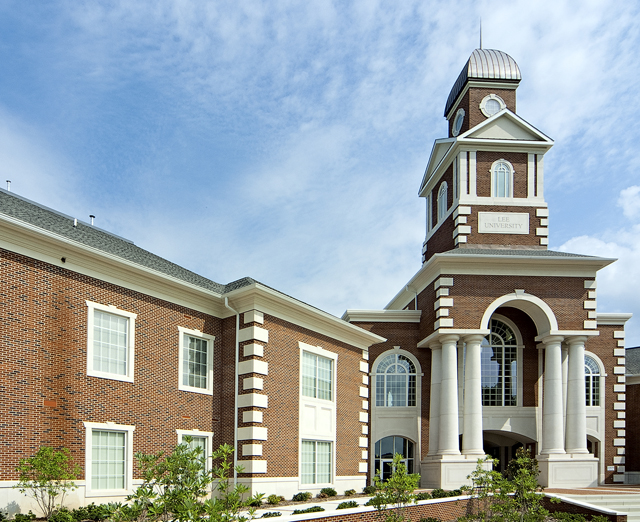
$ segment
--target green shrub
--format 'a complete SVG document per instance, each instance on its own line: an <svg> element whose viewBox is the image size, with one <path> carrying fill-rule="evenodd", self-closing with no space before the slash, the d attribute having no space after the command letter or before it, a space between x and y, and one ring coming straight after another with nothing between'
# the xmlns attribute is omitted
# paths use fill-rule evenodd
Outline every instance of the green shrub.
<svg viewBox="0 0 640 522"><path fill-rule="evenodd" d="M424 517L426 518L421 518L419 522L441 522L441 520L435 517Z"/></svg>
<svg viewBox="0 0 640 522"><path fill-rule="evenodd" d="M265 512L262 516L261 518L265 518L278 517L282 515L282 513L280 512Z"/></svg>
<svg viewBox="0 0 640 522"><path fill-rule="evenodd" d="M276 505L280 503L280 502L284 500L284 497L278 495L272 494L267 497L267 503L271 505Z"/></svg>
<svg viewBox="0 0 640 522"><path fill-rule="evenodd" d="M309 492L300 492L295 494L292 498L293 501L300 502L309 500L312 496L313 495Z"/></svg>
<svg viewBox="0 0 640 522"><path fill-rule="evenodd" d="M365 506L375 506L374 498L370 498L364 505Z"/></svg>
<svg viewBox="0 0 640 522"><path fill-rule="evenodd" d="M31 509L27 514L20 513L16 513L14 516L14 521L17 522L30 522L36 519L36 515L32 513Z"/></svg>
<svg viewBox="0 0 640 522"><path fill-rule="evenodd" d="M558 520L564 522L586 522L586 517L581 514L577 514L562 512L556 512L551 515L553 519Z"/></svg>
<svg viewBox="0 0 640 522"><path fill-rule="evenodd" d="M8 518L8 514L6 512L0 511L0 522L4 522Z"/></svg>
<svg viewBox="0 0 640 522"><path fill-rule="evenodd" d="M415 494L416 501L417 500L428 500L432 498L431 494L427 492L422 492Z"/></svg>
<svg viewBox="0 0 640 522"><path fill-rule="evenodd" d="M447 492L442 489L438 488L437 488L431 491L431 498L435 499L448 497L447 496Z"/></svg>
<svg viewBox="0 0 640 522"><path fill-rule="evenodd" d="M609 522L609 518L603 515L595 515L591 517L591 522Z"/></svg>
<svg viewBox="0 0 640 522"><path fill-rule="evenodd" d="M337 495L337 493L335 489L330 487L324 487L326 488L322 488L320 493L323 494L324 494L328 497L332 497Z"/></svg>
<svg viewBox="0 0 640 522"><path fill-rule="evenodd" d="M356 494L356 490L352 489L348 489L350 490L346 490L344 493L345 496L351 496Z"/></svg>
<svg viewBox="0 0 640 522"><path fill-rule="evenodd" d="M69 450L65 447L60 450L44 446L39 448L35 455L27 458L21 458L16 469L19 476L18 484L14 487L24 494L34 499L42 512L44 518L49 519L56 509L63 506L67 493L76 489L74 481L81 471L80 467L73 463Z"/></svg>
<svg viewBox="0 0 640 522"><path fill-rule="evenodd" d="M318 512L325 511L325 509L319 506L313 506L305 509L295 510L293 511L293 515L300 514Z"/></svg>
<svg viewBox="0 0 640 522"><path fill-rule="evenodd" d="M363 488L363 494L370 495L375 495L377 489L375 485L368 485Z"/></svg>
<svg viewBox="0 0 640 522"><path fill-rule="evenodd" d="M259 498L254 498L256 497L252 498L248 501L247 505L251 507L260 507L262 504L262 500Z"/></svg>
<svg viewBox="0 0 640 522"><path fill-rule="evenodd" d="M336 509L342 509L355 508L359 506L358 502L356 501L344 501L339 504Z"/></svg>
<svg viewBox="0 0 640 522"><path fill-rule="evenodd" d="M76 522L73 513L68 509L63 507L52 513L48 520L50 522Z"/></svg>

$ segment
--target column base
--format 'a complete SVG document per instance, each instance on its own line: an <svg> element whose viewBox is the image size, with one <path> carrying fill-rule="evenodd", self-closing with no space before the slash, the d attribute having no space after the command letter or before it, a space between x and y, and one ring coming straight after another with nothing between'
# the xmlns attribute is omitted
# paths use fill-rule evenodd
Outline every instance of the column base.
<svg viewBox="0 0 640 522"><path fill-rule="evenodd" d="M544 487L561 488L589 487L598 485L598 460L591 454L563 454L561 455L537 455L536 458L539 463L540 474L538 480L539 484Z"/></svg>
<svg viewBox="0 0 640 522"><path fill-rule="evenodd" d="M471 485L471 480L466 478L476 469L478 460L483 458L484 456L473 455L466 459L464 455L455 456L451 455L441 456L427 457L421 464L421 478L420 487L432 489L437 488L448 490L456 489L464 485ZM491 465L487 464L489 470Z"/></svg>

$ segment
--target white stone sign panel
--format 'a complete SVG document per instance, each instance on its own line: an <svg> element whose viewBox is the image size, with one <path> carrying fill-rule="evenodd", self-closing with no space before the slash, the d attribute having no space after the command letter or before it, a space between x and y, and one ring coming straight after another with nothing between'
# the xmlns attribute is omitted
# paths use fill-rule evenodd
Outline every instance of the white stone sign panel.
<svg viewBox="0 0 640 522"><path fill-rule="evenodd" d="M478 212L478 233L507 234L529 234L529 213L500 212Z"/></svg>

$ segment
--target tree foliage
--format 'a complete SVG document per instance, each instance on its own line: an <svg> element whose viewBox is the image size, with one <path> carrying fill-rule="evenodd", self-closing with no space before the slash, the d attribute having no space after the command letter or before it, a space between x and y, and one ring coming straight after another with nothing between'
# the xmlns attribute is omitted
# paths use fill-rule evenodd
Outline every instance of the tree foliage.
<svg viewBox="0 0 640 522"><path fill-rule="evenodd" d="M56 509L63 506L67 493L76 489L74 481L80 473L80 467L72 462L70 451L66 447L59 450L50 447L44 446L39 448L36 454L30 457L21 459L16 469L19 475L19 481L15 487L22 493L34 499L42 512L44 518L49 519Z"/></svg>
<svg viewBox="0 0 640 522"><path fill-rule="evenodd" d="M420 478L419 474L408 474L401 454L395 454L393 459L392 466L393 472L390 478L383 482L380 477L381 474L379 469L374 479L376 490L376 495L369 501L368 505L372 505L376 507L380 519L384 520L384 522L405 522L409 520L405 513L405 508L410 504L416 502L416 498L413 493L418 486Z"/></svg>

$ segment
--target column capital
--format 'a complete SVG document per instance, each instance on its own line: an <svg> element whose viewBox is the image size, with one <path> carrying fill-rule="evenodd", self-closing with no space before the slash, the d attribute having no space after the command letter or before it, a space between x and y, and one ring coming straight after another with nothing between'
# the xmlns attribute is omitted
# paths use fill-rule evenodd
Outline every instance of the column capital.
<svg viewBox="0 0 640 522"><path fill-rule="evenodd" d="M485 338L487 336L480 334L471 334L462 337L462 340L467 343L477 342L481 343Z"/></svg>
<svg viewBox="0 0 640 522"><path fill-rule="evenodd" d="M551 335L546 337L541 340L545 347L548 345L553 344L559 344L563 342L565 338L562 336L555 335Z"/></svg>
<svg viewBox="0 0 640 522"><path fill-rule="evenodd" d="M588 338L587 336L570 336L565 339L565 343L569 345L569 346L577 344L582 344L583 346L586 342Z"/></svg>
<svg viewBox="0 0 640 522"><path fill-rule="evenodd" d="M434 340L429 343L428 348L432 350L437 350L442 348L442 343L438 340Z"/></svg>
<svg viewBox="0 0 640 522"><path fill-rule="evenodd" d="M456 342L460 340L460 336L455 334L446 334L439 337L438 340L441 344Z"/></svg>

